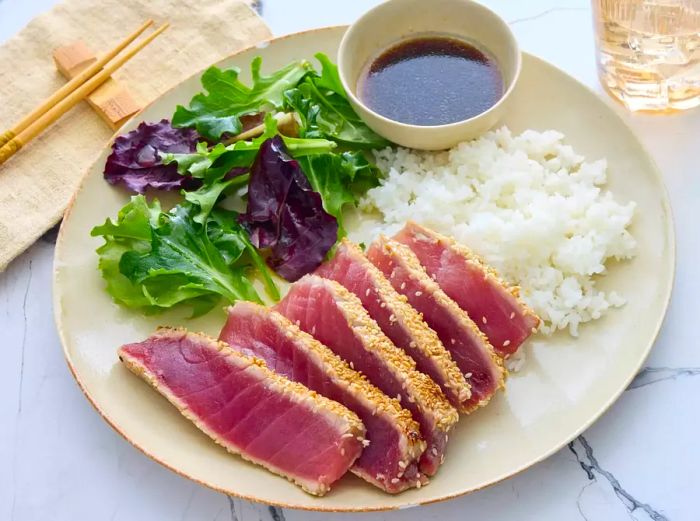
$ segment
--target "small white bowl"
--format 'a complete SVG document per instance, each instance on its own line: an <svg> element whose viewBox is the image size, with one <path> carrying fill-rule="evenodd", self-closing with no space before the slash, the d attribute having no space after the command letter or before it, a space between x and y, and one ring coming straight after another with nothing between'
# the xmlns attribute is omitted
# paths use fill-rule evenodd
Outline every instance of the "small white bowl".
<svg viewBox="0 0 700 521"><path fill-rule="evenodd" d="M521 69L521 54L516 40L506 22L490 10L471 0L390 0L367 12L350 27L341 41L338 53L338 67L341 81L355 110L370 128L391 141L406 147L429 150L447 149L462 141L475 138L495 125L504 113ZM365 67L383 51L403 40L425 35L450 36L467 41L496 61L503 78L504 92L499 101L489 109L471 118L453 123L433 126L425 126L402 123L383 116L369 108L357 95L358 83ZM463 96L469 96L469 92L465 91Z"/></svg>

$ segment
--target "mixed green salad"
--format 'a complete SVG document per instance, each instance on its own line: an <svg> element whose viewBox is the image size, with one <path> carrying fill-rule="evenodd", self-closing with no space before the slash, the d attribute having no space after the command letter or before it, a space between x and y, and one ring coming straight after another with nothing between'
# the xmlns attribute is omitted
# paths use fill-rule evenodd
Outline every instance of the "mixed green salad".
<svg viewBox="0 0 700 521"><path fill-rule="evenodd" d="M208 68L201 78L203 91L192 98L187 107L178 106L170 120L144 124L115 140L103 173L106 180L136 193L116 217L93 229L91 235L104 237L104 244L98 248L99 266L111 296L120 304L149 314L183 304L190 305L194 317L207 312L222 301L263 301L251 281L262 280L268 299L279 300L278 277L291 282L312 271L329 255L337 241L345 234L342 217L344 206L355 204L362 194L378 183L381 175L367 151L391 145L364 124L351 107L338 76L337 67L323 54L317 54L320 72L307 60L294 62L269 75L261 74L261 58L255 58L251 65L252 85L239 81L239 69ZM166 212L152 193L161 190L180 190L180 202Z"/></svg>

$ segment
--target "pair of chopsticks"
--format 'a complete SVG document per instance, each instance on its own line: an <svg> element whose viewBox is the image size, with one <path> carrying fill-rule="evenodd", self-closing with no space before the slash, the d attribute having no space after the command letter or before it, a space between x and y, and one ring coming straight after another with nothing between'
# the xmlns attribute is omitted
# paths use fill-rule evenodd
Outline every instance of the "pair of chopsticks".
<svg viewBox="0 0 700 521"><path fill-rule="evenodd" d="M112 74L170 26L167 22L120 56L117 56L147 29L153 24L154 20L147 20L144 24L84 71L67 83L26 116L10 130L0 134L0 164L4 163L13 155L106 81Z"/></svg>

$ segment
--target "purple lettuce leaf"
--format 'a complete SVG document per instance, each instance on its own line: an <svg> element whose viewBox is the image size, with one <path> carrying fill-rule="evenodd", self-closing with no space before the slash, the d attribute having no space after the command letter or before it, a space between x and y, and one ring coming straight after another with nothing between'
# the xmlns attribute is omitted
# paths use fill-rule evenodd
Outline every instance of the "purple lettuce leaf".
<svg viewBox="0 0 700 521"><path fill-rule="evenodd" d="M321 195L312 189L298 162L289 156L281 136L274 136L262 144L250 171L247 211L238 218L250 235L251 241L257 248L269 248L268 265L286 280L293 282L318 267L337 240L338 224L336 218L324 211Z"/></svg>
<svg viewBox="0 0 700 521"><path fill-rule="evenodd" d="M123 184L130 190L141 194L150 188L159 190L196 189L201 185L201 180L195 179L188 175L182 175L177 172L177 163L163 165L161 160L164 153L191 153L195 151L197 142L202 140L195 130L187 128L178 129L171 126L168 120L164 119L157 123L141 123L136 129L116 138L112 146L112 152L107 159L103 177L111 184Z"/></svg>

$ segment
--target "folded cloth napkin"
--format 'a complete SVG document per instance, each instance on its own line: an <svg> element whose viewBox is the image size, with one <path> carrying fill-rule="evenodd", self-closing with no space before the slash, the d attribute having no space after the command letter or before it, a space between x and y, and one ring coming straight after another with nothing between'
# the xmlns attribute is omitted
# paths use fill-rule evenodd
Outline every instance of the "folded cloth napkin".
<svg viewBox="0 0 700 521"><path fill-rule="evenodd" d="M0 70L3 80L0 84L0 130L7 129L66 82L53 66L52 54L54 48L81 39L99 53L110 49L148 18L153 18L157 24L168 21L172 26L115 74L115 78L124 83L137 100L146 104L174 85L235 51L270 37L271 33L259 16L244 2L233 0L194 2L190 0L101 0L97 2L68 0L33 20L19 33L0 47ZM87 169L110 138L112 131L86 103L81 103L0 167L0 270L58 222Z"/></svg>

